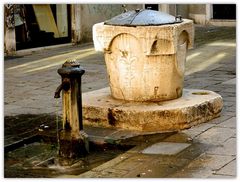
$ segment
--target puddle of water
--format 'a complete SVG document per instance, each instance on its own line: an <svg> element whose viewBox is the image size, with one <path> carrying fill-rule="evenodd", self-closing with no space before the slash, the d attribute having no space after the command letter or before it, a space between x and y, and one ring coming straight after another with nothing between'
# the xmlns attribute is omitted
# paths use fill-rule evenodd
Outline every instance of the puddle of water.
<svg viewBox="0 0 240 182"><path fill-rule="evenodd" d="M196 95L209 95L209 92L194 92L191 94Z"/></svg>
<svg viewBox="0 0 240 182"><path fill-rule="evenodd" d="M79 158L70 160L59 159L58 154L59 144L57 139L58 137L58 131L62 128L59 124L60 119L58 116L36 115L18 115L20 116L9 117L5 117L5 140L10 142L5 142L4 155L4 177L11 178L29 178L33 177L35 178L46 177L48 178L57 177L61 175L78 175L106 162L116 157L132 147L133 146L122 145L120 146L108 144L97 144L90 141L90 154L83 158Z"/></svg>
<svg viewBox="0 0 240 182"><path fill-rule="evenodd" d="M25 177L56 177L60 175L78 175L91 169L112 159L116 157L130 148L131 147L120 147L107 145L97 146L93 144L90 145L90 154L83 158L71 159L62 159L58 158L58 150L56 144L52 144L41 142L36 142L29 144L27 144L12 151L5 153L5 172L4 176L8 178L16 177L20 178Z"/></svg>

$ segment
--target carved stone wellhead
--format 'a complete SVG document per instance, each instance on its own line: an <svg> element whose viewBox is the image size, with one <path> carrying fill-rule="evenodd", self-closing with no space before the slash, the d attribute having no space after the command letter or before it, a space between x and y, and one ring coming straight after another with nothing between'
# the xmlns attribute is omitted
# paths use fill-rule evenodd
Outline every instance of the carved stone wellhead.
<svg viewBox="0 0 240 182"><path fill-rule="evenodd" d="M186 55L187 49L192 48L193 44L194 35L193 20L183 19L179 16L175 17L159 11L149 10L137 10L126 12L104 22L93 25L93 37L95 50L104 52L106 65L109 78L111 93L114 98L135 101L159 101L175 99L182 96L184 75Z"/></svg>
<svg viewBox="0 0 240 182"><path fill-rule="evenodd" d="M84 123L93 126L117 127L129 130L136 130L146 132L162 132L177 131L191 127L210 120L219 116L223 106L222 97L218 94L207 90L183 89L184 75L187 49L193 48L194 34L193 20L183 19L179 14L175 17L165 13L148 9L143 10L138 9L125 12L111 19L93 26L93 37L95 49L104 53L110 85L110 89L106 88L83 94L83 101Z"/></svg>

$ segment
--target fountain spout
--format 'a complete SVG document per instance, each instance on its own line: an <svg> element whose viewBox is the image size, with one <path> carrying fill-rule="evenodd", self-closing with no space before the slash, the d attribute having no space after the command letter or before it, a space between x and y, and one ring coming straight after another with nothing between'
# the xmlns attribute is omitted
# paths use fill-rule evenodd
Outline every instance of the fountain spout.
<svg viewBox="0 0 240 182"><path fill-rule="evenodd" d="M60 98L60 93L63 88L66 92L67 91L70 89L70 80L66 78L63 78L63 79L62 83L58 86L55 92L54 98Z"/></svg>
<svg viewBox="0 0 240 182"><path fill-rule="evenodd" d="M60 84L57 88L54 95L54 98L60 98L60 93L63 87L63 84Z"/></svg>

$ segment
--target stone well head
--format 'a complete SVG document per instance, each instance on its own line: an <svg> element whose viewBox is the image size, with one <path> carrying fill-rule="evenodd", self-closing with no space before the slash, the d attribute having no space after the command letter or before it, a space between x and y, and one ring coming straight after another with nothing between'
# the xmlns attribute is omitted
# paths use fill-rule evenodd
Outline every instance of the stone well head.
<svg viewBox="0 0 240 182"><path fill-rule="evenodd" d="M175 99L182 96L186 55L187 49L192 48L193 44L194 34L193 21L179 17L175 17L171 15L158 11L142 9L126 12L104 22L93 25L93 37L95 50L104 52L105 59L110 85L111 93L114 98L132 101L161 101Z"/></svg>

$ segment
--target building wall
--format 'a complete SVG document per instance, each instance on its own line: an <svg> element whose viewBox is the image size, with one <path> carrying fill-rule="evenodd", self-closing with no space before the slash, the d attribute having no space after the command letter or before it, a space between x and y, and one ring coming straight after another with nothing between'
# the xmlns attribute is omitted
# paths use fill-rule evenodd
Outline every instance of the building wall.
<svg viewBox="0 0 240 182"><path fill-rule="evenodd" d="M174 15L172 16L176 16L177 11L176 10L176 4L170 4L169 7L169 14Z"/></svg>
<svg viewBox="0 0 240 182"><path fill-rule="evenodd" d="M76 8L78 16L76 19L75 25L71 27L74 31L74 26L78 27L76 32L72 34L72 38L73 37L77 35L77 38L73 38L72 42L77 44L79 43L92 41L92 26L96 23L102 22L115 16L123 12L122 4L83 4L81 5L73 5L78 8ZM184 18L188 18L194 20L194 23L203 25L208 24L210 19L209 17L211 12L209 10L210 4L159 4L160 10L168 13L175 16L180 14ZM127 4L126 6L127 10L132 10L138 8L143 8L145 4Z"/></svg>
<svg viewBox="0 0 240 182"><path fill-rule="evenodd" d="M14 13L14 6L9 4L5 4L4 7L4 54L9 55L14 55L16 51L16 43L15 30Z"/></svg>
<svg viewBox="0 0 240 182"><path fill-rule="evenodd" d="M191 4L193 5L189 5L189 13L198 14L205 14L206 12L206 4Z"/></svg>
<svg viewBox="0 0 240 182"><path fill-rule="evenodd" d="M189 18L193 19L195 23L200 24L206 24L206 4L196 4L192 5L189 5Z"/></svg>
<svg viewBox="0 0 240 182"><path fill-rule="evenodd" d="M71 7L71 41L73 44L77 44L87 42L92 42L92 26L96 23L102 22L115 16L122 13L123 9L122 4L72 4ZM175 16L180 14L184 18L188 18L194 20L194 23L204 25L209 24L221 26L225 26L229 24L229 26L233 26L237 23L234 20L230 21L216 21L212 20L212 5L210 4L159 4L159 10L171 14ZM10 28L6 26L6 22L5 20L4 33L4 53L11 55L16 53L16 47L15 28ZM126 10L133 10L137 8L144 8L144 4L126 4ZM6 21L6 18L8 12L5 7L5 13L4 17Z"/></svg>
<svg viewBox="0 0 240 182"><path fill-rule="evenodd" d="M81 17L79 21L77 22L81 24L81 35L80 42L88 42L92 40L92 26L96 23L102 22L106 20L110 19L115 16L122 13L123 11L123 9L122 4L82 4L81 7ZM129 10L133 10L137 8L141 8L143 7L142 4L129 4L125 7Z"/></svg>
<svg viewBox="0 0 240 182"><path fill-rule="evenodd" d="M184 18L189 18L189 5L185 4L178 4L177 6L176 4L177 11L176 9L177 15L180 15Z"/></svg>

